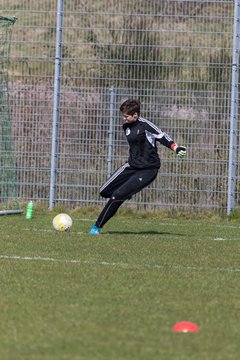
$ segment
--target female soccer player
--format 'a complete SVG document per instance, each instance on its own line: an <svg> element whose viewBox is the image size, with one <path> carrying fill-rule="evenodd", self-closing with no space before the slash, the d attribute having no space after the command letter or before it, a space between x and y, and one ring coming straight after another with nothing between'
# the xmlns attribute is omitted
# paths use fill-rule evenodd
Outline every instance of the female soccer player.
<svg viewBox="0 0 240 360"><path fill-rule="evenodd" d="M100 195L109 199L99 216L96 222L92 227L88 234L99 234L101 229L107 222L114 215L125 200L129 199L134 195L153 182L157 175L161 165L156 142L158 141L163 145L175 152L182 159L186 154L186 148L182 146L178 146L169 136L151 122L140 116L140 101L128 99L121 105L120 110L122 112L124 121L123 129L129 145L129 156L128 161L115 171L100 189Z"/></svg>

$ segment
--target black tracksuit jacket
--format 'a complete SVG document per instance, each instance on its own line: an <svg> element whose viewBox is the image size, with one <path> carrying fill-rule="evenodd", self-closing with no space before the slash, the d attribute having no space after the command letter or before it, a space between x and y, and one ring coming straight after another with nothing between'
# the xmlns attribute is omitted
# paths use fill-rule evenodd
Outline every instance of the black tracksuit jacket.
<svg viewBox="0 0 240 360"><path fill-rule="evenodd" d="M129 156L128 161L129 165L133 168L139 169L150 168L160 168L160 158L158 154L157 147L157 140L163 145L171 149L171 145L175 143L174 142L169 135L168 135L151 122L144 118L140 117L132 123L123 123L123 129L125 134L129 145Z"/></svg>

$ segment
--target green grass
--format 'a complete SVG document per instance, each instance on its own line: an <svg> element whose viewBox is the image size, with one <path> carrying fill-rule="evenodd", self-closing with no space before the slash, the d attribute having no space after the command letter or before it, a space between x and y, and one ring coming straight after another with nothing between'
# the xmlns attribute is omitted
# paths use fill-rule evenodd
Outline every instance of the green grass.
<svg viewBox="0 0 240 360"><path fill-rule="evenodd" d="M27 221L23 215L0 217L2 228L0 243L1 278L0 359L89 360L152 360L157 359L172 360L197 359L222 360L239 359L240 261L239 220L196 220L136 218L118 215L108 223L100 236L89 236L87 232L94 219L72 212L74 224L70 233L58 233L52 229L53 214L43 211ZM200 332L184 334L172 332L172 326L180 321L192 321L200 327Z"/></svg>

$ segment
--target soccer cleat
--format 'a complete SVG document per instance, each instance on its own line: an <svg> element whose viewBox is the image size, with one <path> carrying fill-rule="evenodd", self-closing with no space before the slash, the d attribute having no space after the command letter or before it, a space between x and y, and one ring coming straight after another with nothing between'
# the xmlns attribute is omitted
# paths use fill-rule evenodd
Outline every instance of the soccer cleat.
<svg viewBox="0 0 240 360"><path fill-rule="evenodd" d="M98 235L99 234L101 229L95 225L94 224L89 232L89 234L94 235Z"/></svg>

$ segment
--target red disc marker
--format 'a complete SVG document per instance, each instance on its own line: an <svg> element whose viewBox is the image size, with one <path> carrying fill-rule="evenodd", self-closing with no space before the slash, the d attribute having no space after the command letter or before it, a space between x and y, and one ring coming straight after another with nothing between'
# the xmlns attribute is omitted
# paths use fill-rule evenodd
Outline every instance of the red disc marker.
<svg viewBox="0 0 240 360"><path fill-rule="evenodd" d="M199 328L197 325L191 322L178 322L180 323L176 323L173 327L173 331L176 332L186 333L191 332L199 332L200 329Z"/></svg>

